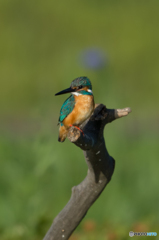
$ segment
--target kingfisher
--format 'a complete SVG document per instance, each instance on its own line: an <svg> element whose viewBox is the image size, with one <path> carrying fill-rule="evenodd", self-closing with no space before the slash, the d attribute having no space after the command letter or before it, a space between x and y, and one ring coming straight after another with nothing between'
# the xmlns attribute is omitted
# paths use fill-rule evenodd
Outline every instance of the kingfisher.
<svg viewBox="0 0 159 240"><path fill-rule="evenodd" d="M67 136L67 135L69 128L73 126L80 130L84 136L83 131L78 127L87 119L92 115L95 106L93 93L92 90L92 85L90 80L86 77L78 77L72 81L70 87L66 89L55 94L55 96L68 93L72 94L66 99L61 108L60 113L58 124L60 125L59 130L59 134L58 141L60 142L64 142Z"/></svg>

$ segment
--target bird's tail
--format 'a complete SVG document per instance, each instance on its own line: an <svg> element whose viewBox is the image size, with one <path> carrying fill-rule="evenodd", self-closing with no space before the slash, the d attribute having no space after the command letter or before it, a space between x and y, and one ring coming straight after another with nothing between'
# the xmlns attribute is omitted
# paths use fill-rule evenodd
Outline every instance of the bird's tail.
<svg viewBox="0 0 159 240"><path fill-rule="evenodd" d="M60 124L59 131L58 141L60 142L64 142L67 136L67 133L68 131L65 126Z"/></svg>

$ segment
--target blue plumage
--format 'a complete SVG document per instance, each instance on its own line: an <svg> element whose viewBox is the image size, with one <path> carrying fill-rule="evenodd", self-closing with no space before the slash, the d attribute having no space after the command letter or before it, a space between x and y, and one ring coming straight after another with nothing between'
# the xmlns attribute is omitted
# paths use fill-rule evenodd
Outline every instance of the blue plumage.
<svg viewBox="0 0 159 240"><path fill-rule="evenodd" d="M90 81L87 77L79 77L75 79L72 82L70 87L59 92L55 94L56 96L62 94L71 93L71 94L66 100L63 104L60 110L60 114L58 124L60 124L58 141L63 142L64 142L67 136L70 127L73 126L77 128L79 130L84 134L82 130L79 127L84 121L90 117L94 109L94 99L92 89L92 85Z"/></svg>
<svg viewBox="0 0 159 240"><path fill-rule="evenodd" d="M84 90L80 90L79 93L83 95L93 95L93 93L92 92L88 92Z"/></svg>
<svg viewBox="0 0 159 240"><path fill-rule="evenodd" d="M72 111L74 109L75 101L75 100L73 95L70 95L65 101L62 106L60 111L59 122L60 123L63 125L62 122Z"/></svg>
<svg viewBox="0 0 159 240"><path fill-rule="evenodd" d="M71 87L77 87L81 85L84 87L86 86L90 88L89 89L93 90L92 89L92 85L90 81L87 77L79 77L75 79L71 82Z"/></svg>

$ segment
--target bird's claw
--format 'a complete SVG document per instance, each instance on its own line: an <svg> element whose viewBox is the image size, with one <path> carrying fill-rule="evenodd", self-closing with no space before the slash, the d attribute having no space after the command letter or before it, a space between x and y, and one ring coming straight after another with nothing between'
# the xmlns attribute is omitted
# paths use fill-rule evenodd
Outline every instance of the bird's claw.
<svg viewBox="0 0 159 240"><path fill-rule="evenodd" d="M84 137L84 132L78 127L71 124L68 126L72 127L72 126L79 130L83 135Z"/></svg>

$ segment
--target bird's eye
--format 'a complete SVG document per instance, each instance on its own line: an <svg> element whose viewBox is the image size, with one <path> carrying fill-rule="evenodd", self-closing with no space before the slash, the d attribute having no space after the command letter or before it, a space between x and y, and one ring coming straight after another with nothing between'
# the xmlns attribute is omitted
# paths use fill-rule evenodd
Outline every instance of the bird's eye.
<svg viewBox="0 0 159 240"><path fill-rule="evenodd" d="M78 89L82 89L84 87L82 85L78 87Z"/></svg>

